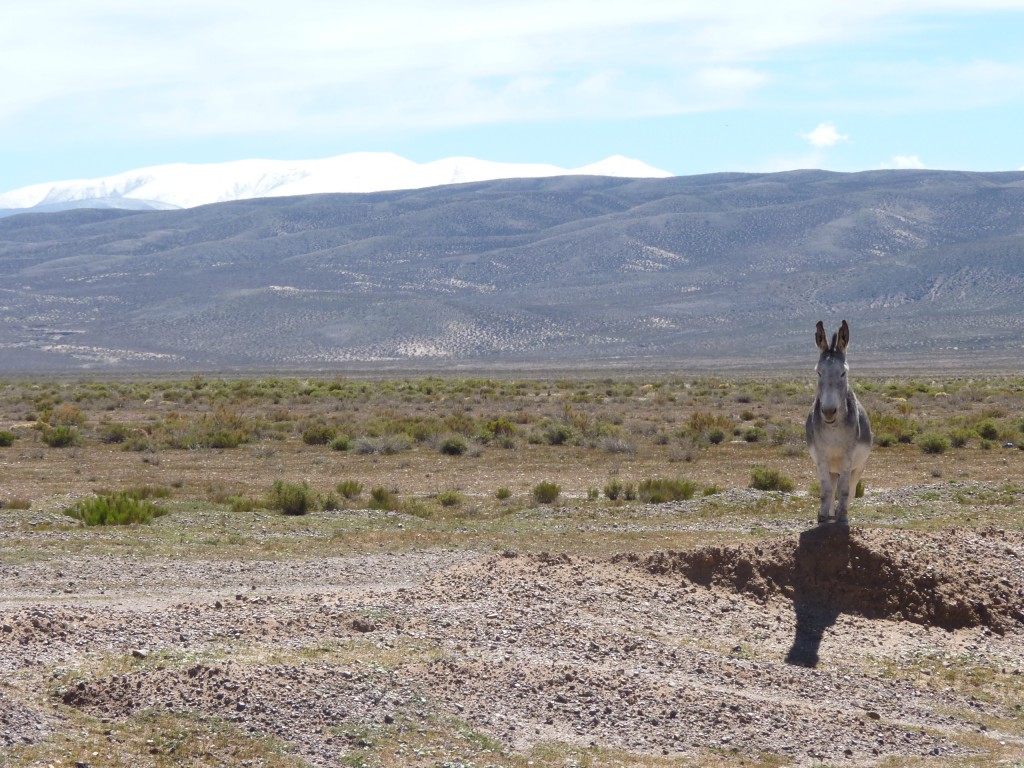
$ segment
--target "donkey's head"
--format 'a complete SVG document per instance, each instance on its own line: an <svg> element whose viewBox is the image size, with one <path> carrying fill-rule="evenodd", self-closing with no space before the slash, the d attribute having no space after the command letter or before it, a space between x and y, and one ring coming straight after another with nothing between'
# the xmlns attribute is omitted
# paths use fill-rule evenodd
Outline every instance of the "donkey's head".
<svg viewBox="0 0 1024 768"><path fill-rule="evenodd" d="M826 423L834 423L846 402L849 389L847 374L849 369L845 354L849 341L849 327L846 320L843 320L839 331L833 335L830 344L822 321L818 321L816 328L816 341L820 354L816 370L819 377L817 392L817 398L822 417Z"/></svg>

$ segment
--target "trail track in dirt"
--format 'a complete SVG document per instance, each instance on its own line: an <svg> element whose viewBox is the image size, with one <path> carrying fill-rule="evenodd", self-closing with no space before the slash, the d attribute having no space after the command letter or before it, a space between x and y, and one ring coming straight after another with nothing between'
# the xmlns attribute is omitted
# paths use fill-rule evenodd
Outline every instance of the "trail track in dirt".
<svg viewBox="0 0 1024 768"><path fill-rule="evenodd" d="M429 721L461 722L498 742L501 755L464 746L463 765L512 765L547 742L704 762L770 758L777 764L875 764L887 758L919 758L938 766L956 758L1022 760L1021 662L1024 657L1024 535L1008 531L954 529L935 534L889 529L831 528L726 547L597 558L559 554L483 554L438 550L298 561L148 561L90 558L0 566L0 747L58 739L74 711L115 724L147 711L187 712L232 721L245 733L274 736L310 765L329 766L366 748L352 733L356 723L379 729L397 742ZM963 685L968 670L985 670L984 686ZM439 765L408 753L407 765Z"/></svg>

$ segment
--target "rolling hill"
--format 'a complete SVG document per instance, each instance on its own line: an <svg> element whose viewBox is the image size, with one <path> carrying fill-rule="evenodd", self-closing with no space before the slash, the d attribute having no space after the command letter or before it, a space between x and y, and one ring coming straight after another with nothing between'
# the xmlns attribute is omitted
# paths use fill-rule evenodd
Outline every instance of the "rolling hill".
<svg viewBox="0 0 1024 768"><path fill-rule="evenodd" d="M1015 367L1024 328L1024 174L904 170L844 174L820 171L634 179L582 176L503 180L388 192L263 198L166 211L83 209L0 218L0 372L100 370L351 370L378 366L414 366L445 371L455 366L777 367L814 365L813 322L823 318L830 329L845 317L854 331L850 354L859 366Z"/></svg>

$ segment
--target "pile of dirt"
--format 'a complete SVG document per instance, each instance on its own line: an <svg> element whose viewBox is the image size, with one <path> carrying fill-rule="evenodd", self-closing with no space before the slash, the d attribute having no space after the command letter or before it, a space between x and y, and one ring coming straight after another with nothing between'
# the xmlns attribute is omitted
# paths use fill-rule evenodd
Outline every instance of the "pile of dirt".
<svg viewBox="0 0 1024 768"><path fill-rule="evenodd" d="M246 731L271 735L294 744L301 755L315 763L329 763L345 753L348 745L345 733L331 731L339 723L387 723L395 710L407 704L414 694L396 678L395 674L374 666L355 663L343 669L325 664L234 664L229 662L217 665L198 663L185 668L152 668L80 681L60 693L62 702L98 717L124 719L139 711L198 712L236 723Z"/></svg>
<svg viewBox="0 0 1024 768"><path fill-rule="evenodd" d="M680 574L691 582L728 588L763 601L776 595L842 613L906 621L949 629L984 626L1001 633L1024 624L1024 535L1000 530L975 531L958 529L935 534L883 529L851 529L839 526L822 526L795 537L781 537L760 543L726 547L705 547L685 552L663 552L632 559L652 574Z"/></svg>
<svg viewBox="0 0 1024 768"><path fill-rule="evenodd" d="M32 744L48 736L54 729L54 721L52 717L36 710L27 704L7 695L0 688L0 749L25 744Z"/></svg>
<svg viewBox="0 0 1024 768"><path fill-rule="evenodd" d="M155 597L124 592L83 597L62 591L66 578L51 562L18 565L19 598L0 608L0 680L0 738L0 749L70 729L73 709L102 722L129 722L145 712L177 712L229 721L243 734L274 736L312 766L356 762L375 738L406 749L403 765L427 764L415 755L427 732L476 734L429 763L489 764L550 742L694 760L717 755L728 764L772 754L789 765L874 764L884 760L967 759L980 752L1024 756L1024 740L1014 733L981 731L979 723L1010 723L1020 717L1019 704L1000 694L1022 680L1024 536L996 531L946 531L942 536L899 531L827 529L737 546L611 558L553 554L419 552L264 564L260 573L211 561L176 561L177 585ZM996 680L986 689L890 671L946 663L989 669ZM139 565L100 557L75 561L83 582L129 584ZM823 619L800 608L811 603L825 607ZM496 741L502 755L483 756L474 745L491 750Z"/></svg>
<svg viewBox="0 0 1024 768"><path fill-rule="evenodd" d="M952 692L923 692L907 681L864 674L843 658L852 644L868 653L905 644L898 626L869 627L866 619L843 618L815 628L786 601L761 603L725 584L704 588L678 576L638 567L640 557L592 558L560 554L516 555L511 552L449 568L418 591L416 603L433 614L433 631L450 651L425 666L429 690L464 720L520 750L548 740L623 749L638 753L693 756L708 748L753 757L764 752L784 756L794 765L855 760L870 762L884 756L964 756L971 753L953 735L964 726L941 712L942 708L973 706ZM815 668L819 651L826 658L826 669Z"/></svg>

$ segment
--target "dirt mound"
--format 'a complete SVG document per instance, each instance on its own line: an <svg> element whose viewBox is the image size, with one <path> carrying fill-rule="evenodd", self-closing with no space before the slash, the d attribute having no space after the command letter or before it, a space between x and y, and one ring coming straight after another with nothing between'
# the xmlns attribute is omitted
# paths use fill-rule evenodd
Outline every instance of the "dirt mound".
<svg viewBox="0 0 1024 768"><path fill-rule="evenodd" d="M560 554L516 555L510 552L457 566L428 581L416 598L426 607L447 606L433 619L450 651L423 665L428 689L461 718L520 750L545 740L592 744L655 755L697 755L709 747L753 757L766 752L785 757L787 764L800 765L858 760L872 764L881 756L962 756L970 753L946 735L959 726L939 710L953 701L949 692L923 692L907 680L861 675L849 662L849 646L866 649L909 647L898 625L863 641L864 621L810 616L780 600L762 604L730 589L706 589L675 572L663 572L665 563L686 564L662 555L662 567L652 569L640 557L594 558ZM926 630L922 642L935 642L933 630Z"/></svg>
<svg viewBox="0 0 1024 768"><path fill-rule="evenodd" d="M1024 630L951 632L907 622L871 622L856 614L814 616L789 599L767 599L774 595L819 592L830 600L844 573L826 553L849 550L865 570L887 564L905 575L937 569L940 582L955 573L999 584L994 573L1020 585L1021 534L953 532L941 537L875 531L850 533L848 544L780 538L740 547L611 559L564 554L426 554L341 558L297 564L308 589L255 590L221 573L200 602L191 602L217 566L205 561L178 562L180 589L160 598L85 600L51 587L64 581L49 564L19 566L16 579L40 582L35 603L0 609L0 711L0 749L60 735L82 722L133 724L152 711L232 723L240 735L272 736L311 766L376 763L375 750L406 750L391 765L455 764L476 765L523 762L550 743L566 745L567 754L595 748L676 759L734 764L768 754L787 765L868 764L925 757L967 760L980 749L1003 750L995 735L979 735L977 722L1014 722L1021 711L1005 692L1019 688ZM137 565L104 557L79 562L81 580L128 582ZM919 676L914 670L945 670L943 664L986 671L956 690L945 675ZM810 553L799 557L818 579L794 577L796 554L816 542L823 562L812 568ZM1024 741L999 731L1009 756L1024 755ZM986 597L989 615L1007 616L1015 591L999 607ZM287 581L293 564L266 567Z"/></svg>
<svg viewBox="0 0 1024 768"><path fill-rule="evenodd" d="M148 668L126 674L113 675L80 682L59 692L62 702L99 717L123 719L141 710L193 711L235 722L249 731L273 735L292 742L299 753L316 764L333 764L348 746L344 732L332 734L331 727L345 722L384 723L394 710L413 694L391 674L375 666L356 663L347 668L316 664L239 665L228 662L222 665L196 664L186 668Z"/></svg>
<svg viewBox="0 0 1024 768"><path fill-rule="evenodd" d="M875 618L902 620L949 629L984 626L1001 633L1024 623L1024 535L1000 530L973 531L956 529L935 534L883 529L850 529L833 526L809 530L797 537L782 537L759 543L727 547L707 547L685 552L660 552L635 561L652 574L678 573L693 582L727 588L763 600L777 595L840 612Z"/></svg>
<svg viewBox="0 0 1024 768"><path fill-rule="evenodd" d="M3 690L0 690L0 748L6 748L22 744L31 744L46 737L54 728L53 718L38 711L24 703L8 697Z"/></svg>

